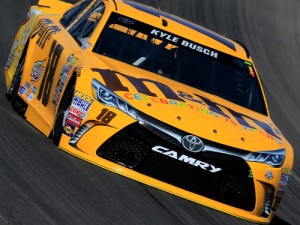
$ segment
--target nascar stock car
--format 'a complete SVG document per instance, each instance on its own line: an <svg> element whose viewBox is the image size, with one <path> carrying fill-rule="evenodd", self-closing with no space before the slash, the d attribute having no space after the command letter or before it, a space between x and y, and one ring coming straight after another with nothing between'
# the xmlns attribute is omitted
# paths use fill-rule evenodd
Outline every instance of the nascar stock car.
<svg viewBox="0 0 300 225"><path fill-rule="evenodd" d="M260 80L248 51L240 44L178 17L132 1L124 0L87 0L72 4L56 0L40 0L37 6L32 6L25 21L18 32L4 69L7 87L7 96L15 110L45 135L52 138L59 148L96 165L178 196L244 219L264 223L270 222L287 186L293 164L293 149L271 119Z"/></svg>

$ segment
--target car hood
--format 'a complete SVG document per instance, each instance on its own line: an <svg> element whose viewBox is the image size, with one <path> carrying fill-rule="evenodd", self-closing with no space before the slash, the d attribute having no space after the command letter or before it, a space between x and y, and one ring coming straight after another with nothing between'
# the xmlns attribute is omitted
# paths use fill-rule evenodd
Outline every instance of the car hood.
<svg viewBox="0 0 300 225"><path fill-rule="evenodd" d="M216 96L183 84L160 75L152 73L124 63L102 56L98 56L107 67L106 69L97 69L100 76L96 77L119 96L135 108L140 111L156 119L190 134L219 143L241 149L253 151L262 151L279 149L283 147L286 141L279 130L269 117L245 108Z"/></svg>

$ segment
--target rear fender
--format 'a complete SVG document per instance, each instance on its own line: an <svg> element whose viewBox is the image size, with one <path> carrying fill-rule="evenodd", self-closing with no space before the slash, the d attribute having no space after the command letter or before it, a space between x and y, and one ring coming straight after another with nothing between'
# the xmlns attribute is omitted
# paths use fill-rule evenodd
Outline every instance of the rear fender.
<svg viewBox="0 0 300 225"><path fill-rule="evenodd" d="M17 33L12 47L8 57L7 63L6 63L4 71L6 80L6 83L7 91L11 85L13 78L14 74L15 76L16 69L21 58L21 56L26 56L26 52L28 44L29 38L32 32L36 22L37 18L42 12L33 7L30 10L28 17L30 17L29 18L27 22L21 26Z"/></svg>

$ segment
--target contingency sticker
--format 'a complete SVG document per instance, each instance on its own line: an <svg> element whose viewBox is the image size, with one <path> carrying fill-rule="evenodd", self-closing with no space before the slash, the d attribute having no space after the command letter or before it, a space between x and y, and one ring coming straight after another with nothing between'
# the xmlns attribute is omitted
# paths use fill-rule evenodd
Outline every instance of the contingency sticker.
<svg viewBox="0 0 300 225"><path fill-rule="evenodd" d="M74 96L72 103L72 106L75 107L85 113L88 113L89 109L90 109L91 105L93 102L93 98L83 93L78 90L76 90Z"/></svg>
<svg viewBox="0 0 300 225"><path fill-rule="evenodd" d="M82 120L86 118L89 110L93 102L93 98L89 96L78 90L76 90L74 94L74 95L70 109L68 115L66 119L66 125L65 125L63 133L70 137L73 137L74 132L76 128L79 128L82 122Z"/></svg>
<svg viewBox="0 0 300 225"><path fill-rule="evenodd" d="M75 127L76 126L72 124L67 122L64 128L63 133L64 134L72 138L74 134Z"/></svg>
<svg viewBox="0 0 300 225"><path fill-rule="evenodd" d="M59 78L55 88L55 92L53 98L52 103L56 105L59 101L61 94L66 82L70 72L73 68L73 67L79 59L72 54L67 58L67 60L66 62L63 66L62 70L61 70Z"/></svg>
<svg viewBox="0 0 300 225"><path fill-rule="evenodd" d="M81 125L82 119L70 113L69 113L67 117L67 118L66 122L75 126L78 127Z"/></svg>
<svg viewBox="0 0 300 225"><path fill-rule="evenodd" d="M32 101L37 91L37 89L34 84L34 83L25 82L25 86L20 86L19 93L21 95L25 96L25 97L28 101Z"/></svg>
<svg viewBox="0 0 300 225"><path fill-rule="evenodd" d="M87 115L87 113L82 111L82 110L79 109L73 106L72 106L69 111L69 113L71 113L76 116L82 119L85 119Z"/></svg>

